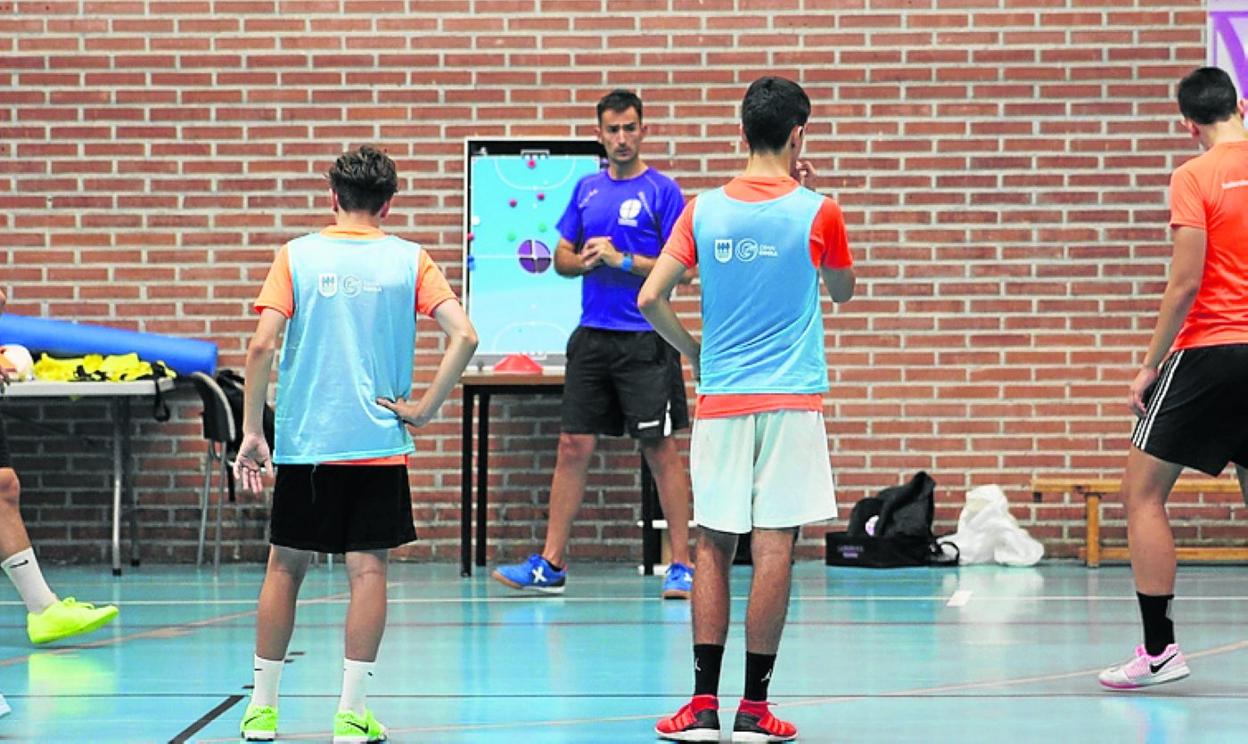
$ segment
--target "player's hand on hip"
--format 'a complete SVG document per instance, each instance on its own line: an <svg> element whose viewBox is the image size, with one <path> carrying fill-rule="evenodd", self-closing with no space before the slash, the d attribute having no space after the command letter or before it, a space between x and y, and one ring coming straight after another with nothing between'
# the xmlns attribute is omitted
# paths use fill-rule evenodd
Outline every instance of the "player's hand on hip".
<svg viewBox="0 0 1248 744"><path fill-rule="evenodd" d="M415 429L423 426L433 419L433 412L423 410L419 403L413 403L401 397L393 400L385 398L377 398L376 403L394 413L409 428Z"/></svg>
<svg viewBox="0 0 1248 744"><path fill-rule="evenodd" d="M1144 395L1149 387L1155 382L1158 376L1158 369L1150 367L1142 367L1130 385L1129 406L1132 412L1138 417L1144 416L1147 410L1144 400Z"/></svg>
<svg viewBox="0 0 1248 744"><path fill-rule="evenodd" d="M263 435L255 433L244 433L236 458L232 464L234 477L242 486L245 491L256 494L261 493L263 489L263 475L271 470L271 456L268 444Z"/></svg>

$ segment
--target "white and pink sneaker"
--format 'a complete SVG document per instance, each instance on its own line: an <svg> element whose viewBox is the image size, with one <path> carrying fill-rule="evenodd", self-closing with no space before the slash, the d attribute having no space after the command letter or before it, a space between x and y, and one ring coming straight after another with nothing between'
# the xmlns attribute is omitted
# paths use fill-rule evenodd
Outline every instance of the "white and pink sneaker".
<svg viewBox="0 0 1248 744"><path fill-rule="evenodd" d="M1178 680L1189 676L1190 670L1182 653L1176 644L1170 644L1158 656L1150 656L1143 645L1137 646L1133 657L1124 663L1109 668L1101 672L1098 679L1102 686L1116 690L1131 690Z"/></svg>

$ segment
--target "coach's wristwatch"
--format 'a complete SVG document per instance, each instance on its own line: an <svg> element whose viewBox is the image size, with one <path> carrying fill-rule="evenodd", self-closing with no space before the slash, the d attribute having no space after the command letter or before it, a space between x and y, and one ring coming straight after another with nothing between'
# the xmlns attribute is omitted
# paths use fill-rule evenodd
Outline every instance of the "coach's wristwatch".
<svg viewBox="0 0 1248 744"><path fill-rule="evenodd" d="M634 256L630 253L624 253L621 263L620 269L630 274L634 265Z"/></svg>

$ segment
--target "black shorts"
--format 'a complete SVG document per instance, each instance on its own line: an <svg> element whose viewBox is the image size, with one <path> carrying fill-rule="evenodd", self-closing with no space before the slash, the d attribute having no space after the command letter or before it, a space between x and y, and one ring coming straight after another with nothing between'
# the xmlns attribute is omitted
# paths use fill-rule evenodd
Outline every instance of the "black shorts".
<svg viewBox="0 0 1248 744"><path fill-rule="evenodd" d="M0 468L12 468L11 458L4 426L4 420L2 415L0 415Z"/></svg>
<svg viewBox="0 0 1248 744"><path fill-rule="evenodd" d="M1161 367L1157 380L1145 393L1146 413L1135 425L1131 441L1135 447L1162 460L1192 468L1213 476L1220 474L1229 461L1248 467L1248 343L1186 349L1173 353Z"/></svg>
<svg viewBox="0 0 1248 744"><path fill-rule="evenodd" d="M632 438L657 439L670 435L674 430L688 427L688 412L679 354L654 331L613 331L579 326L570 337L567 347L567 365L562 404L562 431L566 433L620 436L627 432Z"/></svg>
<svg viewBox="0 0 1248 744"><path fill-rule="evenodd" d="M390 549L416 540L407 468L403 465L277 465L271 517L271 543L280 546L329 553Z"/></svg>

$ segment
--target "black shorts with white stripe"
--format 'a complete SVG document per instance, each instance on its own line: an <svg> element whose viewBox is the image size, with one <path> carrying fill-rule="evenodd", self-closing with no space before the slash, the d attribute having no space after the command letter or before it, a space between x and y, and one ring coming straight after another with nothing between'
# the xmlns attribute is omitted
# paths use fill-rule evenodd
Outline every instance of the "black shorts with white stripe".
<svg viewBox="0 0 1248 744"><path fill-rule="evenodd" d="M619 436L627 433L635 439L654 440L670 436L674 430L688 428L689 420L679 353L653 331L617 331L581 326L574 331L567 344L567 364L562 404L561 431L565 433Z"/></svg>
<svg viewBox="0 0 1248 744"><path fill-rule="evenodd" d="M1174 352L1161 367L1157 380L1145 393L1146 413L1135 425L1131 441L1135 447L1162 460L1192 468L1214 476L1220 474L1229 461L1248 467L1248 343L1182 349Z"/></svg>

